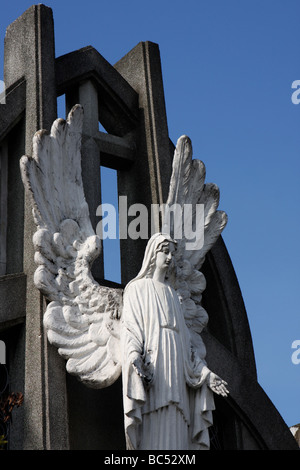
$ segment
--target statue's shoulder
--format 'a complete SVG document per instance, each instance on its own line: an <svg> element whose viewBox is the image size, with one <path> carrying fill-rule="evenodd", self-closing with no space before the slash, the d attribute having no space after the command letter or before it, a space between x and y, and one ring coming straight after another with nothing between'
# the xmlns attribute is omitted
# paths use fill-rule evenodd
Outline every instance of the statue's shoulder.
<svg viewBox="0 0 300 470"><path fill-rule="evenodd" d="M125 294L129 294L133 292L136 292L145 290L149 284L150 279L146 278L143 278L139 279L135 279L129 283L125 290Z"/></svg>
<svg viewBox="0 0 300 470"><path fill-rule="evenodd" d="M132 287L136 289L142 289L147 287L151 281L151 279L149 278L141 278L133 281L132 282L129 287L129 288Z"/></svg>

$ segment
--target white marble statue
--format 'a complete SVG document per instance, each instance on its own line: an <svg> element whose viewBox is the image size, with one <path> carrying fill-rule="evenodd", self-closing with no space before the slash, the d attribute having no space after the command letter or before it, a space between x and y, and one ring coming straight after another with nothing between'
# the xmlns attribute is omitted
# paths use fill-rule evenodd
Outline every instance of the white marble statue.
<svg viewBox="0 0 300 470"><path fill-rule="evenodd" d="M148 242L141 271L125 288L123 314L123 396L127 448L132 449L166 450L209 449L209 439L208 428L212 423L212 413L214 402L211 390L224 396L228 393L226 383L208 369L197 348L192 342L189 330L185 322L182 306L177 293L166 279L166 274L172 266L172 258L176 243L168 234L156 233Z"/></svg>
<svg viewBox="0 0 300 470"><path fill-rule="evenodd" d="M33 215L37 228L33 240L37 267L34 280L36 285L49 301L44 317L44 322L49 341L57 347L60 355L65 358L67 371L90 387L101 388L109 386L122 374L126 444L128 449L172 450L209 449L208 427L212 424L213 392L224 396L228 395L227 384L207 367L205 360L206 350L200 335L209 317L201 304L201 297L206 285L204 277L200 270L206 256L227 223L226 213L218 211L219 191L215 184L205 184L205 166L200 160L192 160L192 149L190 139L184 135L178 140L174 156L167 207L177 204L181 208L191 204L188 221L183 210L179 217L168 218L166 210L161 233L153 234L148 243L140 272L123 290L101 286L92 278L91 265L100 252L100 242L91 225L88 208L84 195L81 173L81 143L83 108L77 104L70 113L67 121L59 119L54 122L50 134L41 130L34 135L32 157L23 156L20 163L23 182L32 197ZM203 204L204 239L192 249L186 249L191 239L186 237L197 224L196 204ZM190 232L182 230L182 236L178 236L178 226L186 226L192 221Z"/></svg>

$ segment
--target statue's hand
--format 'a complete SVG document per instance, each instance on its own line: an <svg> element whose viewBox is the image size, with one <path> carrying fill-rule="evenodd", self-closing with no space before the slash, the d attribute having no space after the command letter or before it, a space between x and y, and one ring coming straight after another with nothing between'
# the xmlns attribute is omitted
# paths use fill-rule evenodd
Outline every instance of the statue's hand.
<svg viewBox="0 0 300 470"><path fill-rule="evenodd" d="M138 356L132 363L132 365L137 374L143 379L146 385L149 385L151 382L153 378L153 374L151 373L149 369L145 364L141 356Z"/></svg>
<svg viewBox="0 0 300 470"><path fill-rule="evenodd" d="M215 393L221 395L225 397L229 394L227 387L228 384L213 372L210 372L208 376L207 381L209 388Z"/></svg>

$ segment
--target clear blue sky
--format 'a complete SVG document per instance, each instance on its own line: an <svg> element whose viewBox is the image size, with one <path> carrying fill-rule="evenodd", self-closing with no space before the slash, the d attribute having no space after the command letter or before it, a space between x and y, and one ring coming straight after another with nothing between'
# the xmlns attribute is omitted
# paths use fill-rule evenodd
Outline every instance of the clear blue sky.
<svg viewBox="0 0 300 470"><path fill-rule="evenodd" d="M300 80L300 2L296 0L283 1L273 0L171 0L112 0L108 2L67 0L45 2L53 9L55 23L56 51L57 56L91 44L113 65L139 42L149 40L160 45L170 139L175 143L180 135L187 134L192 139L195 157L202 159L206 164L208 181L217 183L221 191L220 208L228 213L229 221L223 235L239 280L249 318L257 364L259 381L289 426L300 422L300 366L292 363L292 342L300 338L299 291L300 185L300 105L294 105L291 100L293 80ZM0 19L1 42L0 63L3 64L3 43L6 27L33 3L16 0L2 5Z"/></svg>

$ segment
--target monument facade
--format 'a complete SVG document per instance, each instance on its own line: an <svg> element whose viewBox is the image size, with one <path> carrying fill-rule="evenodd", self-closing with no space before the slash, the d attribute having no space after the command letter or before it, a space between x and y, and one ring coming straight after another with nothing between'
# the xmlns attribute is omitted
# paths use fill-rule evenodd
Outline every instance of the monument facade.
<svg viewBox="0 0 300 470"><path fill-rule="evenodd" d="M42 129L50 130L57 117L57 97L65 95L67 115L76 104L83 106L81 164L84 193L90 217L90 229L94 232L98 221L95 211L101 202L100 169L104 165L117 171L119 196L127 196L129 206L138 202L149 208L152 204L162 204L167 202L175 147L168 134L159 49L157 45L150 42L140 43L116 64L111 66L91 45L60 57L55 56L54 27L51 9L43 5L34 5L7 28L5 39L4 80L6 87L6 102L0 106L1 194L1 215L0 340L6 344L6 358L11 390L23 393L24 403L16 410L8 438L9 449L126 449L123 419L122 381L120 376L108 387L97 389L88 387L66 371L66 361L48 340L44 322L49 301L36 286L36 248L45 241L37 236L29 191L24 191L19 164L22 155L34 156L33 136ZM251 337L243 300L230 258L220 235L206 255L201 270L206 281L201 304L209 316L209 322L201 332L206 351L206 367L228 384L229 396L214 396L213 424L209 429L210 449L298 449L294 438L278 412L258 383ZM117 285L104 279L103 256L100 243L98 257L93 264L92 276L103 291L119 293L140 272L146 247L146 240L121 239L121 259L122 285ZM71 237L76 227L67 222L62 229ZM121 374L118 362L114 361L116 374ZM107 132L99 132L99 121ZM156 232L160 232L160 222L156 220ZM45 280L41 273L40 288Z"/></svg>

